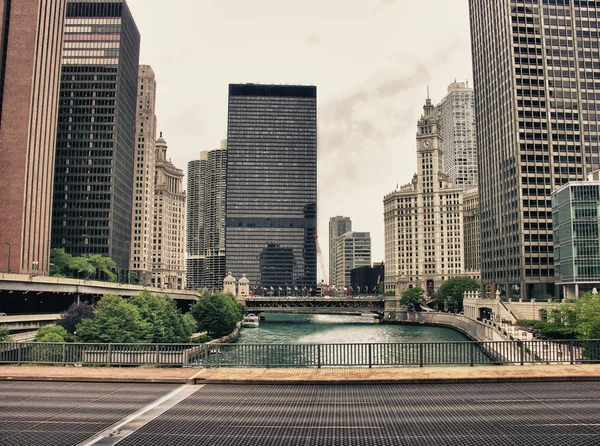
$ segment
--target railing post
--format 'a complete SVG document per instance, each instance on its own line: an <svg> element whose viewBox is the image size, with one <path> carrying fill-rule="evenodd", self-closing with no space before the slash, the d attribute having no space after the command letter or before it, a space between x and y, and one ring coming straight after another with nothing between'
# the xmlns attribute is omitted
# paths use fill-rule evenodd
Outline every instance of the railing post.
<svg viewBox="0 0 600 446"><path fill-rule="evenodd" d="M108 345L108 355L107 353L108 359L107 357L109 367L112 363L112 345L110 342Z"/></svg>
<svg viewBox="0 0 600 446"><path fill-rule="evenodd" d="M372 368L372 345L370 342L368 345L368 364L369 368Z"/></svg>
<svg viewBox="0 0 600 446"><path fill-rule="evenodd" d="M269 344L265 345L266 349L266 368L269 368L269 345L267 345Z"/></svg>
<svg viewBox="0 0 600 446"><path fill-rule="evenodd" d="M573 365L574 363L574 341L572 340L570 340L569 344L569 348L570 364Z"/></svg>
<svg viewBox="0 0 600 446"><path fill-rule="evenodd" d="M63 343L62 346L62 364L64 365L66 362L66 343Z"/></svg>
<svg viewBox="0 0 600 446"><path fill-rule="evenodd" d="M474 347L473 343L469 343L468 345L469 347L470 365L470 366L474 366ZM479 345L478 343L477 345Z"/></svg>
<svg viewBox="0 0 600 446"><path fill-rule="evenodd" d="M525 348L524 341L518 341L520 348L520 365L523 366L524 364Z"/></svg>
<svg viewBox="0 0 600 446"><path fill-rule="evenodd" d="M419 363L420 367L423 367L424 363L424 351L423 353L424 348L424 344L420 342L419 347Z"/></svg>
<svg viewBox="0 0 600 446"><path fill-rule="evenodd" d="M321 344L318 344L317 347L317 367L320 368L321 368Z"/></svg>
<svg viewBox="0 0 600 446"><path fill-rule="evenodd" d="M18 343L19 347L18 348L18 365L21 365L22 363L22 343Z"/></svg>
<svg viewBox="0 0 600 446"><path fill-rule="evenodd" d="M203 345L204 349L204 362L203 366L204 368L208 368L209 360L209 344L206 343Z"/></svg>
<svg viewBox="0 0 600 446"><path fill-rule="evenodd" d="M160 364L159 344L156 344L155 347L156 361L156 365L159 366Z"/></svg>

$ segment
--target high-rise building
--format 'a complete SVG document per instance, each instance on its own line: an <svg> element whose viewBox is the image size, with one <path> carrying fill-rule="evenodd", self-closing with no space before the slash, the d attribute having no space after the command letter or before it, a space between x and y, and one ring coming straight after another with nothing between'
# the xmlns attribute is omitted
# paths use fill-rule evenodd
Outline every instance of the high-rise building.
<svg viewBox="0 0 600 446"><path fill-rule="evenodd" d="M478 188L474 188L464 191L463 198L463 215L464 241L463 245L464 249L464 268L466 273L476 278L480 278L481 258L481 236L479 214L479 195Z"/></svg>
<svg viewBox="0 0 600 446"><path fill-rule="evenodd" d="M337 216L335 217L331 217L329 223L329 281L328 283L333 285L337 284L336 273L337 275L337 241L340 236L348 232L352 232L352 223L350 217Z"/></svg>
<svg viewBox="0 0 600 446"><path fill-rule="evenodd" d="M440 135L443 140L444 168L454 185L467 189L477 187L477 153L474 100L474 93L472 88L468 88L467 83L460 83L455 81L448 86L447 94L436 107L440 129Z"/></svg>
<svg viewBox="0 0 600 446"><path fill-rule="evenodd" d="M47 274L49 269L50 231L55 148L61 61L66 0L13 0L0 2L0 50L1 54L0 75L0 187L2 191L2 210L0 217L0 271L16 273L30 273Z"/></svg>
<svg viewBox="0 0 600 446"><path fill-rule="evenodd" d="M226 214L226 268L239 278L245 273L253 286L282 286L316 288L316 247L315 243L317 202L317 141L316 86L298 86L239 84L229 86L227 187ZM282 261L276 262L278 255Z"/></svg>
<svg viewBox="0 0 600 446"><path fill-rule="evenodd" d="M600 180L569 182L552 193L553 213L553 236L555 273L558 295L561 299L577 297L583 292L600 288Z"/></svg>
<svg viewBox="0 0 600 446"><path fill-rule="evenodd" d="M552 191L570 181L584 180L587 173L600 167L600 136L597 111L600 107L600 84L596 80L599 61L597 29L600 25L597 3L584 1L469 0L470 7L474 84L476 101L482 252L482 282L509 298L517 293L525 299L555 296L551 196Z"/></svg>
<svg viewBox="0 0 600 446"><path fill-rule="evenodd" d="M140 35L125 0L68 0L65 33L65 46L63 54L56 152L52 225L52 247L61 248L74 255L100 254L111 257L120 269L127 270L129 266L131 230L136 127Z"/></svg>
<svg viewBox="0 0 600 446"><path fill-rule="evenodd" d="M455 186L451 180L444 172L442 139L439 130L439 122L430 99L427 97L422 118L418 121L417 144L417 173L410 183L384 197L384 224L386 273L385 284L385 291L400 293L409 286L422 287L430 296L446 279L464 274L463 251L463 189Z"/></svg>
<svg viewBox="0 0 600 446"><path fill-rule="evenodd" d="M186 267L186 285L188 289L206 289L210 291L217 291L222 289L223 280L226 275L225 268L225 207L226 189L227 141L222 141L221 149L201 152L200 160L193 161L188 164L187 215L187 231L186 248L187 252Z"/></svg>
<svg viewBox="0 0 600 446"><path fill-rule="evenodd" d="M153 259L152 284L156 288L185 289L185 236L186 194L183 188L183 180L184 172L173 165L167 157L168 146L161 133L156 143L155 168L153 237L152 254Z"/></svg>
<svg viewBox="0 0 600 446"><path fill-rule="evenodd" d="M139 282L145 285L151 283L152 271L152 256L154 205L155 149L157 120L155 115L156 93L156 83L154 71L147 65L140 65L138 79L138 100L136 124L136 140L134 173L133 198L132 202L133 212L131 235L131 254L129 268L133 273L137 274Z"/></svg>
<svg viewBox="0 0 600 446"><path fill-rule="evenodd" d="M371 267L371 240L370 233L366 232L348 232L339 236L336 242L336 253L337 257L336 262L337 268L335 285L339 289L351 286L351 272L353 269L365 266Z"/></svg>

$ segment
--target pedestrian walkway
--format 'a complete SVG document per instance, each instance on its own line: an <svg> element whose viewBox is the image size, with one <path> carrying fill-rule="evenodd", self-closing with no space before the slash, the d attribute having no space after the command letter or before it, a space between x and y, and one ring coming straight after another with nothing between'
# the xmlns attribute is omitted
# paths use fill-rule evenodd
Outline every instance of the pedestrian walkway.
<svg viewBox="0 0 600 446"><path fill-rule="evenodd" d="M346 384L407 383L510 382L537 381L600 381L600 364L592 365L545 365L511 366L447 367L432 367L418 368L414 367L378 368L305 368L299 369L277 368L230 368L208 369L186 368L121 367L17 366L0 366L0 380L29 381L98 382L184 384L208 384L212 383L241 384L327 384L342 383Z"/></svg>

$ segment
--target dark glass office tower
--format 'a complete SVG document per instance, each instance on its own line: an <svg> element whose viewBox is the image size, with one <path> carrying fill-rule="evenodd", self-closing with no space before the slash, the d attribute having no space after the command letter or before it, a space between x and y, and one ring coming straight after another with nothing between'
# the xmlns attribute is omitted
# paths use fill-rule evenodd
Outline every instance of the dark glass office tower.
<svg viewBox="0 0 600 446"><path fill-rule="evenodd" d="M317 137L316 86L284 86L244 84L229 85L228 145L226 223L226 265L236 278L245 273L250 281L251 286L274 287L316 287L316 251L314 237L316 230L317 169Z"/></svg>
<svg viewBox="0 0 600 446"><path fill-rule="evenodd" d="M112 257L120 268L128 269L131 232L133 172L134 166L136 108L140 36L125 0L70 0L68 4L61 81L55 174L52 231L52 247L61 248L74 255L100 254Z"/></svg>

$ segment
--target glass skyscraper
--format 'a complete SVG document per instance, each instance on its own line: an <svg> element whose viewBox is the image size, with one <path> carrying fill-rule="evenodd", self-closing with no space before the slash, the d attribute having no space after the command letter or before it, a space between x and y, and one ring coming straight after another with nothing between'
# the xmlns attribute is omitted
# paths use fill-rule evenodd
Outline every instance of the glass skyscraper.
<svg viewBox="0 0 600 446"><path fill-rule="evenodd" d="M570 181L584 180L587 173L600 168L600 134L598 125L600 105L600 59L598 33L600 25L600 9L598 2L557 0L469 0L470 8L475 98L477 122L479 184L482 249L482 282L489 285L492 293L498 288L505 297L544 299L555 295L551 192Z"/></svg>
<svg viewBox="0 0 600 446"><path fill-rule="evenodd" d="M52 226L52 248L61 248L74 255L99 254L113 258L119 268L128 269L131 237L132 202L137 102L137 93L140 35L125 0L69 0L67 7L58 122Z"/></svg>
<svg viewBox="0 0 600 446"><path fill-rule="evenodd" d="M300 289L316 288L316 247L314 237L316 233L317 171L317 131L316 86L298 86L238 84L229 86L227 186L226 215L226 267L236 278L245 273L250 281L251 289L255 286L269 288L287 287Z"/></svg>

